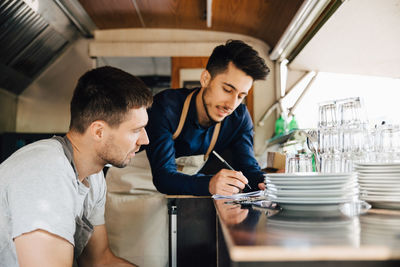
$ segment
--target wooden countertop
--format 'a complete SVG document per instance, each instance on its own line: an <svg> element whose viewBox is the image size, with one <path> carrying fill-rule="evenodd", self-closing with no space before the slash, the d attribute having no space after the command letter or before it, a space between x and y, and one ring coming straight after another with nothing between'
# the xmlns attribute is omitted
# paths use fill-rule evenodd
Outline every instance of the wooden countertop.
<svg viewBox="0 0 400 267"><path fill-rule="evenodd" d="M232 261L237 262L265 261L269 262L292 261L365 261L400 260L400 211L392 210L371 210L365 214L357 216L347 216L337 211L330 212L278 211L269 211L265 209L243 208L237 205L225 204L225 200L214 200L215 205L227 247Z"/></svg>

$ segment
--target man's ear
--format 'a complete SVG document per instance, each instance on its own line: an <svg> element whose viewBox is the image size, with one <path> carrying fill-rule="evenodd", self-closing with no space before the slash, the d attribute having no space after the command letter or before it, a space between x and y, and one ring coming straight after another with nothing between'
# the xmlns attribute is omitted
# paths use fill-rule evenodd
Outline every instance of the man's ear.
<svg viewBox="0 0 400 267"><path fill-rule="evenodd" d="M89 127L89 130L91 138L95 141L101 141L104 137L106 133L106 128L107 126L105 122L101 120L97 120L93 122L92 122Z"/></svg>
<svg viewBox="0 0 400 267"><path fill-rule="evenodd" d="M203 70L203 72L201 74L200 81L201 85L203 88L208 86L211 80L211 75L207 70Z"/></svg>

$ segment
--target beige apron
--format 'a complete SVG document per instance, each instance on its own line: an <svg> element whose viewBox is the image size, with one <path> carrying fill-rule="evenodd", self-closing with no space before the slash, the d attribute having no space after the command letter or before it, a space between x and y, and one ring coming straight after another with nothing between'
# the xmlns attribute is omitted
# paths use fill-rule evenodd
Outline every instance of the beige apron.
<svg viewBox="0 0 400 267"><path fill-rule="evenodd" d="M205 155L187 156L181 157L176 159L177 170L183 173L190 175L194 175L203 167L207 160L215 145L220 129L221 123L217 123L215 126L212 138L209 146ZM191 99L195 91L194 91L188 95L185 101L178 126L172 138L176 140L180 134L183 128L187 115Z"/></svg>
<svg viewBox="0 0 400 267"><path fill-rule="evenodd" d="M85 216L82 210L82 217L76 216L75 220L76 224L76 227L74 235L74 258L73 267L77 266L77 259L82 253L84 249L92 235L94 231L94 227ZM58 141L62 146L65 155L70 162L76 176L78 182L78 174L73 161L72 147L69 145L69 141L66 136L62 137L56 136L51 137ZM79 192L79 187L78 190Z"/></svg>

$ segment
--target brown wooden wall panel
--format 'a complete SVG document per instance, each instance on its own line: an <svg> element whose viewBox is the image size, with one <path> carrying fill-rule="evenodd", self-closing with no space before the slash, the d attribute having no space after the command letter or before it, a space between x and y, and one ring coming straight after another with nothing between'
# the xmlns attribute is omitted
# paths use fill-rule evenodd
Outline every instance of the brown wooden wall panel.
<svg viewBox="0 0 400 267"><path fill-rule="evenodd" d="M172 57L171 60L171 87L174 88L179 88L180 76L180 69L201 68L205 68L207 64L208 60L208 57ZM199 79L200 81L200 76Z"/></svg>
<svg viewBox="0 0 400 267"><path fill-rule="evenodd" d="M191 29L205 29L204 11L206 7L206 1L200 0L137 0L138 6L146 26L150 28L168 28Z"/></svg>
<svg viewBox="0 0 400 267"><path fill-rule="evenodd" d="M136 0L139 12L135 9L132 0L79 0L98 28L102 29L121 28L132 28L143 27L139 19L139 13L141 14L145 28L196 29L229 32L244 34L264 40L272 49L277 43L304 0L213 0L212 15L212 27L207 29L206 20L206 0Z"/></svg>
<svg viewBox="0 0 400 267"><path fill-rule="evenodd" d="M105 29L128 28L135 28L142 27L138 14L131 0L78 0L99 29Z"/></svg>
<svg viewBox="0 0 400 267"><path fill-rule="evenodd" d="M255 122L254 121L254 98L253 91L254 93L253 85L252 87L249 91L245 101L246 101L246 105L254 125Z"/></svg>
<svg viewBox="0 0 400 267"><path fill-rule="evenodd" d="M213 0L213 29L220 31L232 32L239 33L255 37L263 40L272 47L274 47L287 27L304 0L237 0L233 1L225 0Z"/></svg>

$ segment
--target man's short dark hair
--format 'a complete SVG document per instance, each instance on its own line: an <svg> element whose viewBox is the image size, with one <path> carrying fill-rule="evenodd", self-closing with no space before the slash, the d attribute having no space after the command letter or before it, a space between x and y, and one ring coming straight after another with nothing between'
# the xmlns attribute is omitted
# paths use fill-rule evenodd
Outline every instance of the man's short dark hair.
<svg viewBox="0 0 400 267"><path fill-rule="evenodd" d="M253 48L242 41L238 40L228 40L225 45L222 45L215 47L208 61L206 68L213 78L217 75L224 72L228 67L229 62L232 62L236 67L244 72L255 80L265 80L265 79L269 72L269 69L266 64L263 58L260 57L257 51L256 52Z"/></svg>
<svg viewBox="0 0 400 267"><path fill-rule="evenodd" d="M71 115L70 130L75 130L80 133L84 133L90 124L97 120L103 120L112 127L116 127L123 122L128 111L133 108L139 108L143 107L147 108L151 105L153 100L151 91L141 80L130 74L117 68L107 66L94 69L87 72L79 79L72 98L70 108Z"/></svg>

